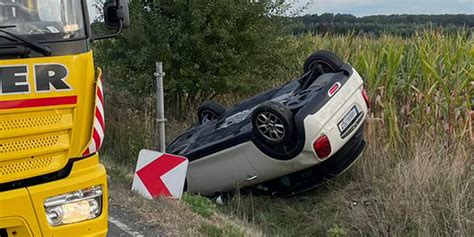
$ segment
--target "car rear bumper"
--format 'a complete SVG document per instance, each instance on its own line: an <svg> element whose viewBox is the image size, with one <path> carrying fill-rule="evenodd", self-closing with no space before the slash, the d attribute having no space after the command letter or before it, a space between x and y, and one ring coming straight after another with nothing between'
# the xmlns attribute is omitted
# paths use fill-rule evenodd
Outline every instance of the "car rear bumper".
<svg viewBox="0 0 474 237"><path fill-rule="evenodd" d="M322 174L317 177L312 178L314 183L319 181L323 182L327 180L331 179L341 174L353 165L358 158L360 157L366 146L366 142L363 135L363 127L361 127L353 138L344 146L334 156L330 158L326 161L312 168L314 173Z"/></svg>
<svg viewBox="0 0 474 237"><path fill-rule="evenodd" d="M272 194L278 196L289 196L308 191L334 178L349 169L358 159L360 157L366 146L366 142L364 138L364 129L363 125L348 142L336 153L331 157L319 164L276 180L270 181L263 185L269 188Z"/></svg>

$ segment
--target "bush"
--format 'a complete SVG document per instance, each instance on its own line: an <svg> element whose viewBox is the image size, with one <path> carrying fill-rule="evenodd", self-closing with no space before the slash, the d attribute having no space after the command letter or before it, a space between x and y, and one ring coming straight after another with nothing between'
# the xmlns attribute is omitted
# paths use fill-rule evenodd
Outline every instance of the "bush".
<svg viewBox="0 0 474 237"><path fill-rule="evenodd" d="M178 121L173 124L182 128L193 120L195 107L203 101L215 98L227 98L227 104L235 101L237 97L247 96L283 82L282 78L290 78L302 71L299 62L305 57L306 51L301 49L301 44L286 31L279 18L270 13L281 11L286 6L265 1L255 2L244 0L204 1L161 1L130 1L132 25L123 35L113 40L97 42L95 46L95 56L98 63L104 70L106 85L106 110L108 127L105 148L106 157L133 167L139 150L144 148L153 149L157 143L154 100L155 82L155 61L164 61L167 117ZM169 137L174 138L181 129L171 127ZM96 24L94 28L99 28L101 24Z"/></svg>
<svg viewBox="0 0 474 237"><path fill-rule="evenodd" d="M167 74L165 86L167 103L176 115L187 111L203 101L223 94L232 93L248 94L263 87L279 77L279 74L288 70L288 55L293 55L297 50L289 47L288 31L280 24L281 19L270 13L279 11L286 6L268 1L227 0L217 1L210 0L202 1L131 1L130 6L132 25L123 35L111 41L98 42L96 46L96 59L105 69L106 77L115 90L124 90L140 97L153 94L155 90L154 82L155 62L162 61Z"/></svg>

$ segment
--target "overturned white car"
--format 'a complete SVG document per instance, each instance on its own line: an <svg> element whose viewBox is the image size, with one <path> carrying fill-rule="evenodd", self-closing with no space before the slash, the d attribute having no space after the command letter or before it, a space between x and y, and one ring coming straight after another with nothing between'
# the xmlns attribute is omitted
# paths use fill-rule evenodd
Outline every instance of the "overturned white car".
<svg viewBox="0 0 474 237"><path fill-rule="evenodd" d="M363 124L368 113L369 101L362 79L355 69L344 63L333 53L326 51L318 51L311 55L305 63L303 76L284 85L246 100L227 109L214 102L207 102L198 109L199 123L186 131L167 147L168 152L187 157L190 162L186 185L188 191L210 196L243 188L251 188L268 194L284 196L299 193L310 189L344 172L356 161L365 147L365 141L363 135Z"/></svg>

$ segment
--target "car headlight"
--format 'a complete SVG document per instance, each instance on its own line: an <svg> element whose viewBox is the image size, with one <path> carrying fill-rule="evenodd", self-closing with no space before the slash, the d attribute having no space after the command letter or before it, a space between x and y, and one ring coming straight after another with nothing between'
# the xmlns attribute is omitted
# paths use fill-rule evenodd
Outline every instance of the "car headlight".
<svg viewBox="0 0 474 237"><path fill-rule="evenodd" d="M47 199L44 203L44 205L48 222L51 226L57 226L75 223L97 218L102 213L102 186L95 186L93 187L55 196Z"/></svg>

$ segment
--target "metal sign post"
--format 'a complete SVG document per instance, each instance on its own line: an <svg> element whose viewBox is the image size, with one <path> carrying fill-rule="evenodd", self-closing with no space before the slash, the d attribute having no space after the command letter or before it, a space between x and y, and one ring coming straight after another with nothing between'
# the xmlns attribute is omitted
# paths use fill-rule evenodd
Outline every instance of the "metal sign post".
<svg viewBox="0 0 474 237"><path fill-rule="evenodd" d="M162 62L157 62L156 65L156 74L155 72L157 88L156 94L157 98L157 121L158 125L157 128L157 132L159 139L159 148L162 153L166 153L166 149L165 124L167 120L166 121L164 110L164 94L163 79L165 75L163 71L163 66Z"/></svg>

